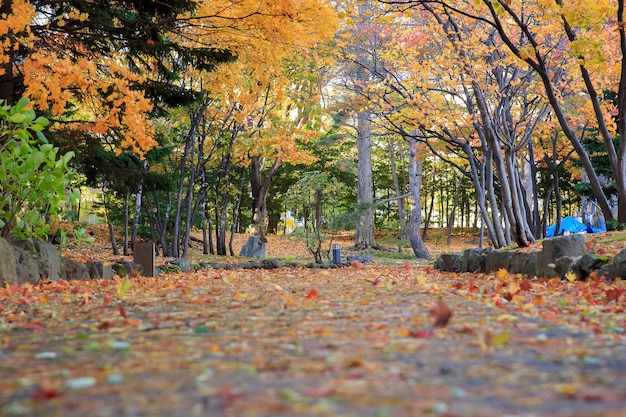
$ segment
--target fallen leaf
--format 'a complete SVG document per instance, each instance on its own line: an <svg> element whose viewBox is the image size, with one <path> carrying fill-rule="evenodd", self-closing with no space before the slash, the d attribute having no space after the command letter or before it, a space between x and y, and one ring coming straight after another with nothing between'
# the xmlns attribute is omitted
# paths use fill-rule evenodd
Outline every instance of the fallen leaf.
<svg viewBox="0 0 626 417"><path fill-rule="evenodd" d="M435 319L434 326L437 327L445 327L453 315L453 311L440 299L429 311L431 316Z"/></svg>
<svg viewBox="0 0 626 417"><path fill-rule="evenodd" d="M306 294L305 299L309 300L314 299L318 297L318 293L315 289L311 290Z"/></svg>
<svg viewBox="0 0 626 417"><path fill-rule="evenodd" d="M39 385L35 391L32 395L32 399L38 401L47 400L59 397L63 395L62 391L54 387L49 379L42 379L39 383Z"/></svg>

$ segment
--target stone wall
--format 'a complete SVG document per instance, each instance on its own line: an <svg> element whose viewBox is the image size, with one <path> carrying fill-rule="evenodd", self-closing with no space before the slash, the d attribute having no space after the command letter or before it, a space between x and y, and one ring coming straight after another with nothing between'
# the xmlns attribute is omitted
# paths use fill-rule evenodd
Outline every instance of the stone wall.
<svg viewBox="0 0 626 417"><path fill-rule="evenodd" d="M0 237L0 285L11 284L34 283L42 279L56 281L62 279L69 280L76 279L80 280L95 279L112 279L113 271L121 274L125 271L142 271L142 266L129 262L110 262L102 261L82 263L69 259L60 256L55 246L46 242L29 242L25 241L15 242L10 242Z"/></svg>
<svg viewBox="0 0 626 417"><path fill-rule="evenodd" d="M443 254L435 261L435 267L443 271L457 272L487 273L504 269L513 274L520 274L529 277L564 277L569 273L574 273L579 281L588 278L591 273L595 271L599 277L603 277L607 279L626 278L626 249L611 259L597 254L586 249L584 235L575 234L542 240L542 250L494 250L490 248L482 249L474 248L465 250L462 254L453 253Z"/></svg>

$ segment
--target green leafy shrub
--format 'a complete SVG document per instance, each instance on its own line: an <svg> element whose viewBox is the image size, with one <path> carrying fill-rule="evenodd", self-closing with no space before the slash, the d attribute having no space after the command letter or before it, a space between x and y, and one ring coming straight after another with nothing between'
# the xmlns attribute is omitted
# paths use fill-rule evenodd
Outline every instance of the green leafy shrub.
<svg viewBox="0 0 626 417"><path fill-rule="evenodd" d="M14 237L18 239L46 239L50 231L49 218L57 215L67 198L66 194L71 178L68 163L73 155L72 151L60 156L57 148L48 143L42 131L49 123L46 118L36 116L35 111L26 108L29 100L23 98L14 106L0 105L0 236L7 238Z"/></svg>

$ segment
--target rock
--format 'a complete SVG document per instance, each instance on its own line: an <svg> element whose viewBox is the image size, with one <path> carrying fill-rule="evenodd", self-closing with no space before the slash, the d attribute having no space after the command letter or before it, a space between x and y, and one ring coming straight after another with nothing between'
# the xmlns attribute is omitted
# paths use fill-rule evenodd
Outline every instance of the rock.
<svg viewBox="0 0 626 417"><path fill-rule="evenodd" d="M12 250L16 261L17 283L35 283L41 278L39 267L39 263L37 255L31 251L26 250L19 246L12 246Z"/></svg>
<svg viewBox="0 0 626 417"><path fill-rule="evenodd" d="M626 279L626 249L624 249L615 256L612 261L611 266L612 271L614 274L613 278L617 278Z"/></svg>
<svg viewBox="0 0 626 417"><path fill-rule="evenodd" d="M347 259L346 257L348 263L352 261L357 261L363 264L364 263L368 263L373 261L373 256L369 254L365 254L361 255L359 254L357 255L347 256Z"/></svg>
<svg viewBox="0 0 626 417"><path fill-rule="evenodd" d="M484 271L487 272L492 272L497 271L501 269L506 269L508 272L510 265L510 263L513 253L508 251L491 251L486 255Z"/></svg>
<svg viewBox="0 0 626 417"><path fill-rule="evenodd" d="M263 268L266 269L277 269L282 267L281 262L277 259L273 259L269 260L263 260Z"/></svg>
<svg viewBox="0 0 626 417"><path fill-rule="evenodd" d="M583 280L587 279L592 272L597 270L601 270L606 264L610 262L609 258L600 255L589 253L585 253L580 257L576 259L573 265L573 270L576 274L579 279Z"/></svg>
<svg viewBox="0 0 626 417"><path fill-rule="evenodd" d="M59 255L55 246L47 242L35 242L35 248L38 253L39 269L40 276L54 281L59 280L61 273L61 258Z"/></svg>
<svg viewBox="0 0 626 417"><path fill-rule="evenodd" d="M116 274L129 276L141 275L143 272L143 266L139 264L133 262L123 261L119 261L112 265L112 269Z"/></svg>
<svg viewBox="0 0 626 417"><path fill-rule="evenodd" d="M174 265L176 265L179 267L181 272L187 272L193 270L193 265L189 259L185 258L175 258L177 259L172 259L167 262Z"/></svg>
<svg viewBox="0 0 626 417"><path fill-rule="evenodd" d="M553 277L557 275L555 268L557 261L562 257L576 258L586 252L586 248L584 240L584 235L580 234L571 234L573 235L562 236L546 239L542 242L542 266L541 275L547 277Z"/></svg>
<svg viewBox="0 0 626 417"><path fill-rule="evenodd" d="M68 280L89 280L90 276L86 265L67 258L61 258L61 278Z"/></svg>
<svg viewBox="0 0 626 417"><path fill-rule="evenodd" d="M461 264L461 270L464 272L479 273L484 271L485 260L487 253L491 251L491 248L471 248L465 250L462 257Z"/></svg>
<svg viewBox="0 0 626 417"><path fill-rule="evenodd" d="M87 262L86 265L89 274L92 279L100 279L111 280L113 273L112 267L112 263L108 262L106 263L99 261L94 261L92 262Z"/></svg>
<svg viewBox="0 0 626 417"><path fill-rule="evenodd" d="M441 254L435 262L435 267L443 272L461 272L461 254Z"/></svg>
<svg viewBox="0 0 626 417"><path fill-rule="evenodd" d="M239 256L253 258L264 259L266 251L266 244L262 240L255 236L251 236L241 250Z"/></svg>
<svg viewBox="0 0 626 417"><path fill-rule="evenodd" d="M0 285L4 285L6 283L13 284L18 282L17 277L17 265L15 257L10 245L8 241L0 237L0 254L2 254L0 257Z"/></svg>
<svg viewBox="0 0 626 417"><path fill-rule="evenodd" d="M542 251L532 251L528 252L520 251L514 251L510 260L510 272L513 274L521 274L530 277L538 276L540 272L538 265L541 258Z"/></svg>
<svg viewBox="0 0 626 417"><path fill-rule="evenodd" d="M573 272L573 267L575 260L579 257L575 258L568 256L563 256L555 261L555 266L554 271L555 275L559 277L564 278L568 273Z"/></svg>

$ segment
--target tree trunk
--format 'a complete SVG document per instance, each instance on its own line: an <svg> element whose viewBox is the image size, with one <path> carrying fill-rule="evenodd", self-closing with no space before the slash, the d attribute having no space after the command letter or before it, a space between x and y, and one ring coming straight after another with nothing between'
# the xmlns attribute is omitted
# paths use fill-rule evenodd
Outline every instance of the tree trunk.
<svg viewBox="0 0 626 417"><path fill-rule="evenodd" d="M239 186L239 190L240 190L236 205L233 211L233 218L231 228L231 233L229 243L229 247L230 255L234 256L233 244L234 236L237 230L238 219L244 192L245 176L245 170L242 168L240 181Z"/></svg>
<svg viewBox="0 0 626 417"><path fill-rule="evenodd" d="M228 190L229 185L227 182L224 187L225 190L222 194L220 207L219 222L216 227L220 229L219 230L217 244L217 255L222 256L227 256L226 247L226 240L227 218L227 211L229 199L229 195Z"/></svg>
<svg viewBox="0 0 626 417"><path fill-rule="evenodd" d="M357 217L355 243L355 248L360 250L370 248L374 243L373 191L371 151L372 149L372 136L370 115L369 111L358 112L357 121L358 179L357 208Z"/></svg>
<svg viewBox="0 0 626 417"><path fill-rule="evenodd" d="M124 211L124 237L123 252L124 256L129 256L129 217L130 216L129 212L129 208L130 190L127 190L125 198Z"/></svg>
<svg viewBox="0 0 626 417"><path fill-rule="evenodd" d="M430 254L423 241L420 235L421 217L421 209L420 198L422 179L422 162L418 160L417 149L417 140L413 137L409 137L404 138L408 141L409 147L409 185L411 197L411 207L408 230L410 243L416 258L421 259L431 259Z"/></svg>
<svg viewBox="0 0 626 417"><path fill-rule="evenodd" d="M135 208L133 218L133 222L131 239L131 243L133 251L136 246L138 235L139 220L141 209L142 204L143 188L143 184L140 183L138 187L137 193L135 195Z"/></svg>
<svg viewBox="0 0 626 417"><path fill-rule="evenodd" d="M260 156L252 156L250 160L251 186L252 198L252 214L251 235L259 238L263 241L266 241L267 221L267 208L266 203L268 191L274 176L282 163L282 158L277 158L272 166L266 173L264 179L262 177Z"/></svg>
<svg viewBox="0 0 626 417"><path fill-rule="evenodd" d="M120 254L116 239L114 227L112 223L108 223L110 238L113 254L117 256L121 255Z"/></svg>
<svg viewBox="0 0 626 417"><path fill-rule="evenodd" d="M449 215L448 222L447 245L449 246L451 243L452 234L454 226L455 218L455 212L457 207L460 194L461 190L462 181L462 177L459 177L457 180L456 188L452 207Z"/></svg>
<svg viewBox="0 0 626 417"><path fill-rule="evenodd" d="M394 185L394 189L396 197L400 197L401 193L397 171L396 165L395 148L395 144L393 138L391 138L389 143L390 165L391 173ZM400 239L403 240L408 238L405 217L405 208L404 199L400 198L397 203L398 205L398 220L400 227Z"/></svg>

